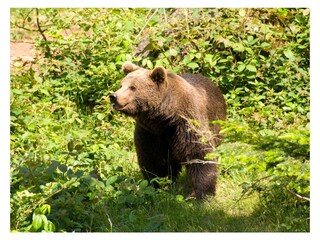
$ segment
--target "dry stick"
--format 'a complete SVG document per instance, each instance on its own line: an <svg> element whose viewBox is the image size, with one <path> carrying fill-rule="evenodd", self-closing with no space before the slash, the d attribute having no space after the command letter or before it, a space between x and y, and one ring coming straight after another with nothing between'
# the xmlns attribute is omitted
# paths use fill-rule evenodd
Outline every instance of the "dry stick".
<svg viewBox="0 0 320 240"><path fill-rule="evenodd" d="M309 201L310 203L310 198L305 197L298 194L290 190L286 187L285 189L291 194L295 196L297 198L302 201Z"/></svg>
<svg viewBox="0 0 320 240"><path fill-rule="evenodd" d="M188 165L196 163L197 164L216 164L216 165L220 164L216 161L203 160L199 159L193 159L191 160L186 162L182 162L179 164L184 165Z"/></svg>
<svg viewBox="0 0 320 240"><path fill-rule="evenodd" d="M134 43L136 41L143 31L151 19L155 14L158 10L159 9L155 9L154 13L149 17L145 24L140 31L136 37L135 36ZM148 15L146 16L149 16L150 12L153 10L151 9L150 8Z"/></svg>

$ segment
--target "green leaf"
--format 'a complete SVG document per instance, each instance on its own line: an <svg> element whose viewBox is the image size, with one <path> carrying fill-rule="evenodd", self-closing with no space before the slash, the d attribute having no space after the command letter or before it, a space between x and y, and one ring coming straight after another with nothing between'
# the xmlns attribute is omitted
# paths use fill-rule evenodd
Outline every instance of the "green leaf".
<svg viewBox="0 0 320 240"><path fill-rule="evenodd" d="M97 181L96 184L98 187L103 188L105 187L105 184L101 181Z"/></svg>
<svg viewBox="0 0 320 240"><path fill-rule="evenodd" d="M199 67L199 65L197 63L193 62L189 63L187 66L190 68L194 70L195 69Z"/></svg>
<svg viewBox="0 0 320 240"><path fill-rule="evenodd" d="M213 57L213 55L211 54L205 54L204 61L205 59L205 61L210 63L212 61Z"/></svg>
<svg viewBox="0 0 320 240"><path fill-rule="evenodd" d="M170 49L169 52L171 56L177 56L178 52L174 49Z"/></svg>
<svg viewBox="0 0 320 240"><path fill-rule="evenodd" d="M111 176L110 179L109 177L105 184L106 186L110 185L114 183L118 180L118 175L113 175L115 176Z"/></svg>
<svg viewBox="0 0 320 240"><path fill-rule="evenodd" d="M71 140L72 141L68 142L67 147L68 151L71 152L73 151L74 147L74 142Z"/></svg>
<svg viewBox="0 0 320 240"><path fill-rule="evenodd" d="M148 65L146 66L150 69L153 69L153 63L149 60L148 59L146 63Z"/></svg>
<svg viewBox="0 0 320 240"><path fill-rule="evenodd" d="M242 52L246 49L245 48L242 43L234 43L232 46L235 51Z"/></svg>
<svg viewBox="0 0 320 240"><path fill-rule="evenodd" d="M20 94L19 95L23 94L23 92L21 90L17 89L13 89L10 91L16 94Z"/></svg>
<svg viewBox="0 0 320 240"><path fill-rule="evenodd" d="M139 187L141 190L145 189L149 184L147 180L144 180L140 182Z"/></svg>
<svg viewBox="0 0 320 240"><path fill-rule="evenodd" d="M255 66L248 64L250 65L245 66L247 67L245 68L251 72L257 72L257 70Z"/></svg>
<svg viewBox="0 0 320 240"><path fill-rule="evenodd" d="M289 49L284 51L284 55L291 61L294 61L295 59L293 52Z"/></svg>
<svg viewBox="0 0 320 240"><path fill-rule="evenodd" d="M43 215L34 215L32 223L32 225L35 231L36 231L42 227L43 222L43 218L41 216Z"/></svg>
<svg viewBox="0 0 320 240"><path fill-rule="evenodd" d="M180 195L176 195L176 198L177 202L181 203L182 202L184 201L184 196Z"/></svg>
<svg viewBox="0 0 320 240"><path fill-rule="evenodd" d="M100 112L97 116L97 117L99 120L103 120L105 116L105 114L101 113Z"/></svg>
<svg viewBox="0 0 320 240"><path fill-rule="evenodd" d="M58 168L62 173L63 171L63 173L67 171L68 167L66 165L62 164L58 166Z"/></svg>
<svg viewBox="0 0 320 240"><path fill-rule="evenodd" d="M185 56L183 60L183 62L186 66L187 65L191 62L194 57L194 54L189 54Z"/></svg>
<svg viewBox="0 0 320 240"><path fill-rule="evenodd" d="M261 48L270 48L271 46L269 43L265 42L264 42L261 44Z"/></svg>
<svg viewBox="0 0 320 240"><path fill-rule="evenodd" d="M73 148L77 151L81 151L83 147L83 145L79 144L77 145Z"/></svg>
<svg viewBox="0 0 320 240"><path fill-rule="evenodd" d="M196 53L195 56L198 60L199 59L202 57L202 54L200 53Z"/></svg>
<svg viewBox="0 0 320 240"><path fill-rule="evenodd" d="M46 216L44 215L38 215L41 217L42 221L43 225L42 223L44 229L46 229L48 224L48 221Z"/></svg>
<svg viewBox="0 0 320 240"><path fill-rule="evenodd" d="M44 229L44 230L50 232L54 232L55 230L55 225L50 221L49 220L47 224Z"/></svg>
<svg viewBox="0 0 320 240"><path fill-rule="evenodd" d="M240 65L238 65L238 72L242 72L246 67L246 65L242 64Z"/></svg>
<svg viewBox="0 0 320 240"><path fill-rule="evenodd" d="M39 208L39 209L41 213L42 214L46 214L46 213L50 214L51 210L51 206L49 204L45 204L43 205Z"/></svg>

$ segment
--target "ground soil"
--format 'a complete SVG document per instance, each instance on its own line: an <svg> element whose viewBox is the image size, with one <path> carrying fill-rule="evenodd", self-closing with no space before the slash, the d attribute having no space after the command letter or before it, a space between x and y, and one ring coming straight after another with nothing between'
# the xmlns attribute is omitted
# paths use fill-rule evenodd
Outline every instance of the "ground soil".
<svg viewBox="0 0 320 240"><path fill-rule="evenodd" d="M19 42L11 41L10 44L10 66L13 67L16 61L17 62L22 62L22 65L26 65L25 64L33 61L34 59L34 44L30 43L23 42Z"/></svg>

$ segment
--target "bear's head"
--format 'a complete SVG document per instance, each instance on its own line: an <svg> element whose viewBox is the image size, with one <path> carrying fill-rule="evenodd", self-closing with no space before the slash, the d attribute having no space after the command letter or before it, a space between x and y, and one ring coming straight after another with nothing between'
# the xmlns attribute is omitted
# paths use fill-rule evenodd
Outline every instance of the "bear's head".
<svg viewBox="0 0 320 240"><path fill-rule="evenodd" d="M122 67L123 72L126 74L120 85L120 89L113 93L109 96L114 109L121 112L125 113L127 115L135 117L142 113L147 113L151 111L157 111L158 106L161 104L163 93L167 86L167 73L165 69L161 66L157 67L153 70L148 70L135 65L130 62L125 62Z"/></svg>

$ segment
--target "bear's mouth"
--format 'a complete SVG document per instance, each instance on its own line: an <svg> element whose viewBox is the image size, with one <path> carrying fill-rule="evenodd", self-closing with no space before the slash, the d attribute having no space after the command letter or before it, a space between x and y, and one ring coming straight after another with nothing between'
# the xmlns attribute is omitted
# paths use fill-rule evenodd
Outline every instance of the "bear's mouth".
<svg viewBox="0 0 320 240"><path fill-rule="evenodd" d="M114 110L119 111L123 110L127 105L127 104L122 105L118 103L113 103L112 107L113 107Z"/></svg>

